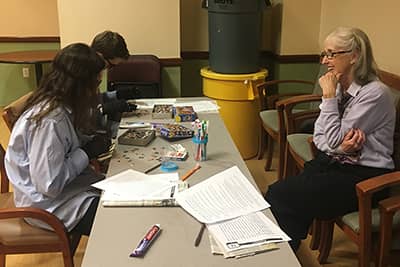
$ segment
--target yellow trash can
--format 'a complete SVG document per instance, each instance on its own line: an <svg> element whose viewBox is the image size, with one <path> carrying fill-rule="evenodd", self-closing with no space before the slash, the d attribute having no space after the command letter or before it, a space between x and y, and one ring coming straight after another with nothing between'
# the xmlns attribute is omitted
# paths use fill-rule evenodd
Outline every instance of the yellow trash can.
<svg viewBox="0 0 400 267"><path fill-rule="evenodd" d="M260 110L256 86L265 80L267 73L267 69L261 69L259 72L247 74L222 74L214 72L208 67L201 68L201 75L203 78L203 94L208 97L214 99L220 107L220 113L223 120L243 159L248 159L257 155L260 129L260 122L258 114Z"/></svg>

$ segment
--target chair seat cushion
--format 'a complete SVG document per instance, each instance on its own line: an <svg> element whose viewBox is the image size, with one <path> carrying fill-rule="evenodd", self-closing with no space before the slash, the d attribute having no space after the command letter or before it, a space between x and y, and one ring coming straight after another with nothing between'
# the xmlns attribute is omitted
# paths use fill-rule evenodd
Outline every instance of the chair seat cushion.
<svg viewBox="0 0 400 267"><path fill-rule="evenodd" d="M264 125L272 129L273 131L278 132L279 128L278 119L278 114L277 110L271 109L273 110L264 110L259 113L261 119Z"/></svg>
<svg viewBox="0 0 400 267"><path fill-rule="evenodd" d="M0 243L4 245L13 245L36 244L38 245L43 244L47 245L52 243L56 244L59 243L59 239L57 235L53 232L42 229L32 226L27 223L21 218L14 218L10 219L0 219ZM2 210L9 208L15 208L13 200L13 193L2 193L0 196L0 217Z"/></svg>
<svg viewBox="0 0 400 267"><path fill-rule="evenodd" d="M307 139L313 134L307 134L300 133L296 134L291 134L287 136L287 141L289 144L292 150L298 155L305 161L309 161L313 159L313 157L312 152L310 146Z"/></svg>
<svg viewBox="0 0 400 267"><path fill-rule="evenodd" d="M358 233L360 228L359 223L359 212L352 212L342 217L342 221L351 228L354 232ZM379 232L380 222L380 218L379 209L375 208L377 209L372 209L372 224L371 226L372 232ZM400 229L400 213L395 213L393 219L393 229ZM394 242L393 241L392 247L397 249L400 248L400 241L397 239L393 238Z"/></svg>

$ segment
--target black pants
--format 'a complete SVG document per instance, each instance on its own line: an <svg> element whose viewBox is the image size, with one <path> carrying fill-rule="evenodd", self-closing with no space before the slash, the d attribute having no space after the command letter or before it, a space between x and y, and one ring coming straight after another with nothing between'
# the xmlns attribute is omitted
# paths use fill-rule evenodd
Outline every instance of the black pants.
<svg viewBox="0 0 400 267"><path fill-rule="evenodd" d="M87 211L84 216L71 232L74 232L82 234L80 235L85 235L89 236L92 228L93 223L96 213L100 197L96 196L92 201Z"/></svg>
<svg viewBox="0 0 400 267"><path fill-rule="evenodd" d="M289 243L294 251L298 249L301 240L306 238L308 230L314 218L325 219L331 219L358 210L358 201L355 187L357 183L368 178L384 174L392 170L346 164L342 164L333 160L325 154L320 152L315 159L310 161L305 164L304 170L300 175L290 177L276 182L270 185L265 197L267 201L271 206L271 209L280 226L293 240ZM386 195L386 192L382 192L373 197L373 202L376 203Z"/></svg>

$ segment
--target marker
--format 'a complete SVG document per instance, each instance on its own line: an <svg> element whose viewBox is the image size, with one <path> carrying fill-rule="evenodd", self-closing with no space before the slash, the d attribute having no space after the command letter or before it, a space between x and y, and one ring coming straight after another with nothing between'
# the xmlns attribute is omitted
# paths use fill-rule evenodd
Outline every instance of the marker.
<svg viewBox="0 0 400 267"><path fill-rule="evenodd" d="M153 225L144 237L139 243L135 250L130 254L130 257L143 257L149 248L152 243L157 237L161 231L160 225L158 224L154 224L156 225Z"/></svg>
<svg viewBox="0 0 400 267"><path fill-rule="evenodd" d="M181 180L184 181L188 178L199 169L201 168L200 164L198 163L182 177Z"/></svg>

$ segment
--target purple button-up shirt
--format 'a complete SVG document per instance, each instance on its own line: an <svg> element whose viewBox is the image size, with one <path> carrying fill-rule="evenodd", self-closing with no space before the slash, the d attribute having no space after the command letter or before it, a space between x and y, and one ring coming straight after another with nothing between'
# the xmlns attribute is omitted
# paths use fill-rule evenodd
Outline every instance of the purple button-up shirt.
<svg viewBox="0 0 400 267"><path fill-rule="evenodd" d="M388 87L381 82L377 80L361 86L353 82L347 91L352 97L346 105L342 119L340 119L338 107L338 102L342 95L340 85L338 85L335 98L323 99L320 106L321 112L315 124L313 140L318 149L328 154L346 154L339 148L342 142L346 133L353 128L360 128L365 134L366 140L361 149L358 161L355 164L372 167L394 169L394 164L392 159L393 147L393 139L395 124L396 113L394 103L395 100Z"/></svg>

